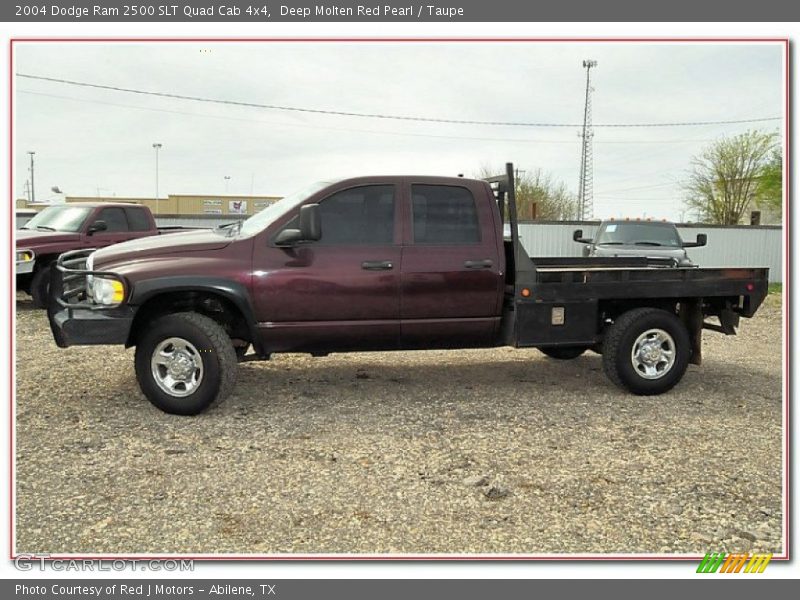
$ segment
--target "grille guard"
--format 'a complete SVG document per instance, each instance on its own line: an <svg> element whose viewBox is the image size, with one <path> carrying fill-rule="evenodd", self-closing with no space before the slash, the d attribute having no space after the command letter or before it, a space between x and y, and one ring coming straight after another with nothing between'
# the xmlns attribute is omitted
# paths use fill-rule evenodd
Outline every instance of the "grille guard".
<svg viewBox="0 0 800 600"><path fill-rule="evenodd" d="M107 310L116 308L120 305L104 305L95 303L87 296L87 277L89 276L119 281L123 286L126 299L131 286L123 276L111 271L98 271L85 269L88 257L97 249L92 248L71 251L61 254L56 261L56 268L52 273L50 288L50 300L57 305L70 310L74 309L87 310Z"/></svg>

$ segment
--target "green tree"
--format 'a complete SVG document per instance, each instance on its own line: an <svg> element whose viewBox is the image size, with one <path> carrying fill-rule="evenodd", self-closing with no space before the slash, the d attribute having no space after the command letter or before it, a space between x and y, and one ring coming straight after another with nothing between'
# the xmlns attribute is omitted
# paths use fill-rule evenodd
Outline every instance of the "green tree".
<svg viewBox="0 0 800 600"><path fill-rule="evenodd" d="M762 171L756 196L756 202L759 207L773 213L779 220L782 216L783 190L783 175L782 166L783 160L781 147L777 146L773 151L767 163Z"/></svg>
<svg viewBox="0 0 800 600"><path fill-rule="evenodd" d="M552 176L541 169L537 168L529 170L517 170L515 184L517 211L519 219L524 220L534 218L538 220L568 220L573 218L577 210L577 198L569 191L564 183L555 181ZM477 175L480 179L504 173L504 169L483 166Z"/></svg>
<svg viewBox="0 0 800 600"><path fill-rule="evenodd" d="M699 155L692 159L690 172L685 187L686 196L685 203L689 210L698 214L704 222L730 225L740 223L752 203L759 198L763 178L777 144L777 134L755 131L749 131L736 136L723 138L711 144Z"/></svg>

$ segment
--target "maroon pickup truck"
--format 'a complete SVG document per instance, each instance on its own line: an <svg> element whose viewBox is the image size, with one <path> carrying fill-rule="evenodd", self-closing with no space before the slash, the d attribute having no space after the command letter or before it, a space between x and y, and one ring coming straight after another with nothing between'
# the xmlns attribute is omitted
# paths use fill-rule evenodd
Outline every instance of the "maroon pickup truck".
<svg viewBox="0 0 800 600"><path fill-rule="evenodd" d="M16 289L31 294L35 307L46 308L51 266L62 253L73 250L104 247L112 244L157 234L159 231L149 208L145 206L121 203L71 203L51 206L38 213L16 232Z"/></svg>
<svg viewBox="0 0 800 600"><path fill-rule="evenodd" d="M154 405L172 414L197 414L232 390L239 360L264 360L279 352L307 352L314 355L350 351L510 346L535 347L554 359L573 359L589 349L602 353L605 372L614 383L636 394L659 394L679 383L689 363L700 364L702 328L733 334L741 316L751 318L767 294L767 268L675 268L647 258L530 258L519 241L512 165L505 175L485 181L460 178L396 176L359 178L317 185L286 198L236 226L132 241L93 252L81 251L63 254L53 275L48 314L57 345L114 344L136 347L135 368L141 390ZM504 221L509 223L510 237L504 240Z"/></svg>

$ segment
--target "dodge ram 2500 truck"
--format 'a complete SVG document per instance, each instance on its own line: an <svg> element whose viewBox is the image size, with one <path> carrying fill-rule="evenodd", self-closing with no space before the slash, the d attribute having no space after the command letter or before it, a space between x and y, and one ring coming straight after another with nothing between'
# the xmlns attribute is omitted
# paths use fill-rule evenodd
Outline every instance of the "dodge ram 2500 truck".
<svg viewBox="0 0 800 600"><path fill-rule="evenodd" d="M307 352L317 356L332 352L444 348L535 347L553 359L572 359L591 349L601 353L605 372L615 384L638 395L665 393L680 381L689 363L700 364L702 328L733 334L741 316L751 318L767 294L767 268L658 268L646 258L530 258L518 237L512 165L505 175L486 181L460 178L400 176L364 177L317 185L288 197L234 227L140 239L99 250L71 252L61 256L52 278L49 319L57 345L112 344L135 346L135 371L144 396L165 412L195 415L232 391L239 360L263 360L278 352ZM510 240L503 237L505 220L510 223Z"/></svg>
<svg viewBox="0 0 800 600"><path fill-rule="evenodd" d="M163 231L158 229L149 207L128 203L71 203L47 207L16 231L16 289L30 294L36 307L46 308L51 268L60 254L73 250L104 247L111 244L157 234Z"/></svg>

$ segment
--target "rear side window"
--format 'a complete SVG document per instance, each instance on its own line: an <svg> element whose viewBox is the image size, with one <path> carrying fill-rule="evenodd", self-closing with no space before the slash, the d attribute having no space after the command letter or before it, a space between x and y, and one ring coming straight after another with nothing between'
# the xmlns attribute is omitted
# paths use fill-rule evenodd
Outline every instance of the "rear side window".
<svg viewBox="0 0 800 600"><path fill-rule="evenodd" d="M427 185L416 184L411 186L412 198L413 230L414 244L467 244L480 242L480 233L475 202L472 194L467 188L457 186Z"/></svg>
<svg viewBox="0 0 800 600"><path fill-rule="evenodd" d="M150 229L150 223L144 210L140 208L127 208L126 210L128 221L131 231L146 231Z"/></svg>
<svg viewBox="0 0 800 600"><path fill-rule="evenodd" d="M96 220L104 220L107 226L106 232L124 232L129 230L127 221L124 210L119 207L109 207L101 210Z"/></svg>
<svg viewBox="0 0 800 600"><path fill-rule="evenodd" d="M395 202L393 185L375 185L353 188L338 192L321 201L319 207L322 229L322 236L320 243L328 245L366 244L392 244L394 239L394 228Z"/></svg>

